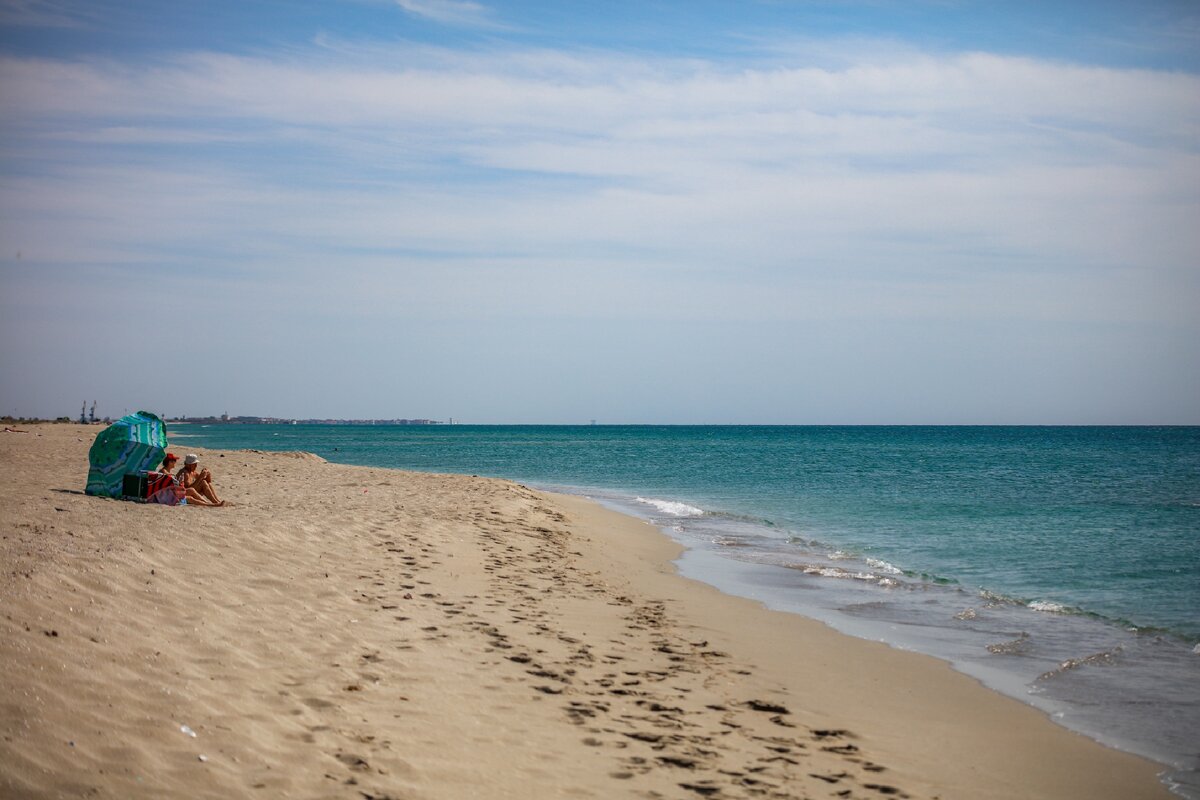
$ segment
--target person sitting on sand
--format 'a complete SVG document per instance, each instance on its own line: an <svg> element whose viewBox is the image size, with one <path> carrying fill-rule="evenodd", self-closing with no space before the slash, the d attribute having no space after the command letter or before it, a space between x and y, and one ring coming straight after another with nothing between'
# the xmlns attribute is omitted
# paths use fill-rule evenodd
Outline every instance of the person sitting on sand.
<svg viewBox="0 0 1200 800"><path fill-rule="evenodd" d="M199 469L198 462L198 456L194 454L189 454L185 456L183 468L177 473L176 478L185 489L197 492L212 505L221 506L226 504L217 495L212 483L212 475L208 469Z"/></svg>
<svg viewBox="0 0 1200 800"><path fill-rule="evenodd" d="M188 505L206 507L211 507L216 505L198 492L195 488L186 487L171 473L178 459L174 454L169 452L164 455L161 473L151 473L151 484L148 501L169 505Z"/></svg>

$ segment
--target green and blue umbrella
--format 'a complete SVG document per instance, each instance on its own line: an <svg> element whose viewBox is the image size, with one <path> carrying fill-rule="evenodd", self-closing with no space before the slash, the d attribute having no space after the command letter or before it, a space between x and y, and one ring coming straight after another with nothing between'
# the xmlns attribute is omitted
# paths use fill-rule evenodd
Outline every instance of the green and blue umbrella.
<svg viewBox="0 0 1200 800"><path fill-rule="evenodd" d="M166 425L156 414L140 411L121 418L99 433L89 451L90 466L86 489L87 494L120 498L124 476L155 469L161 461L166 451Z"/></svg>

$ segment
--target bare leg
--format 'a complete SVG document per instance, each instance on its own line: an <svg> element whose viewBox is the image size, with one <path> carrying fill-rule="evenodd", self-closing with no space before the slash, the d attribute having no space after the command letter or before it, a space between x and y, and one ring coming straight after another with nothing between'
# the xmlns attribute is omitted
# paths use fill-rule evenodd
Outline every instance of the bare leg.
<svg viewBox="0 0 1200 800"><path fill-rule="evenodd" d="M204 475L200 475L192 486L196 487L196 491L203 495L211 501L212 505L224 505L217 496L216 489L212 488L212 481L209 480L209 474L205 471Z"/></svg>
<svg viewBox="0 0 1200 800"><path fill-rule="evenodd" d="M188 487L186 491L187 506L211 507L215 505L192 487Z"/></svg>
<svg viewBox="0 0 1200 800"><path fill-rule="evenodd" d="M211 483L205 476L198 479L194 485L196 490L215 505L223 505L223 503L217 495Z"/></svg>
<svg viewBox="0 0 1200 800"><path fill-rule="evenodd" d="M197 487L200 492L211 500L219 505L221 502L215 491L212 480L212 472L206 468L200 473Z"/></svg>

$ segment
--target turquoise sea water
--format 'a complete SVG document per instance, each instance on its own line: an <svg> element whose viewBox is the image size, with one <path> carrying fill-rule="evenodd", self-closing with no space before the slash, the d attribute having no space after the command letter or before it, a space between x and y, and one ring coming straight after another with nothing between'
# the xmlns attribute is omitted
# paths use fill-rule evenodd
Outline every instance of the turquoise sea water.
<svg viewBox="0 0 1200 800"><path fill-rule="evenodd" d="M1170 778L1186 796L1200 796L1200 428L1188 427L329 426L174 426L171 438L213 448L306 450L341 463L506 477L546 488L583 494L653 521L689 548L680 563L683 573L778 608L808 614L849 632L939 656L985 683L1038 705L1072 728L1172 765Z"/></svg>

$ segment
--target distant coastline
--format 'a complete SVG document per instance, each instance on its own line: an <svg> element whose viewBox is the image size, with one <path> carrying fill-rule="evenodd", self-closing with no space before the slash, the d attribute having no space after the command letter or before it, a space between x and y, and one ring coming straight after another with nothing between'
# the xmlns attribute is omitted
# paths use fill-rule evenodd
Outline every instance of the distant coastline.
<svg viewBox="0 0 1200 800"><path fill-rule="evenodd" d="M425 419L300 419L246 416L231 417L223 415L219 417L185 417L167 418L168 422L176 424L224 424L237 425L246 424L289 425L306 424L363 426L382 425L441 425L446 423L437 420Z"/></svg>
<svg viewBox="0 0 1200 800"><path fill-rule="evenodd" d="M425 419L300 419L245 416L232 417L223 416L219 417L162 417L171 424L236 425L254 424L261 425L293 425L306 424L325 425L370 426L398 425L403 426L426 426L452 424L437 420ZM61 416L53 419L47 418L5 415L0 417L0 423L5 425L24 424L64 424L107 425L113 423L111 418L77 420L66 416Z"/></svg>

